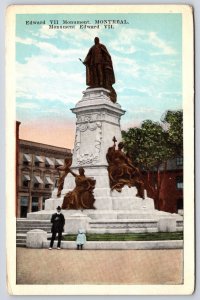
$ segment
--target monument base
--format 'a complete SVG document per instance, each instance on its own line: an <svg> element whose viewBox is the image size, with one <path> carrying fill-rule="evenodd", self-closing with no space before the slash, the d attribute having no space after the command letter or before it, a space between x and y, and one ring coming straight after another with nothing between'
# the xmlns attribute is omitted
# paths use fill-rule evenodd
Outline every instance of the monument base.
<svg viewBox="0 0 200 300"><path fill-rule="evenodd" d="M94 189L95 201L94 205L96 209L72 210L61 210L65 217L65 233L70 234L77 234L78 229L83 229L88 233L133 233L156 232L168 232L183 231L183 217L177 214L172 214L167 212L155 210L153 199L146 197L143 199L136 196L138 190L134 187L129 188L126 185L121 192L115 191L111 191L109 187L102 188L98 187ZM56 196L57 192L56 189L52 194L52 198L45 200L45 210L40 212L32 213L28 213L28 219L46 220L50 220L51 216L55 211L58 205L62 206L64 194L73 189L74 178L70 175L65 179L65 188L62 192L61 197L57 198ZM104 180L104 184L108 183L108 177L104 176L99 172L99 179ZM94 169L87 168L87 174L92 172L95 177ZM66 187L71 187L71 189L67 189Z"/></svg>
<svg viewBox="0 0 200 300"><path fill-rule="evenodd" d="M108 150L113 144L113 136L120 142L121 138L120 118L125 112L118 103L112 103L110 100L109 91L103 88L95 88L84 91L82 98L71 111L76 114L76 132L72 164L70 168L74 173L78 175L80 167L84 168L85 176L93 178L96 182L94 193L95 200L94 205L95 209L79 210L61 210L65 218L65 233L71 234L72 233L77 234L79 228L85 229L87 233L117 233L138 232L181 231L183 228L183 218L176 214L172 214L154 209L154 200L147 197L144 199L137 197L137 189L133 187L124 186L121 192L115 191L111 191L108 173L108 163L106 158ZM57 206L62 206L64 195L75 188L75 179L69 172L65 179L61 197L57 198L57 190L55 189L52 194L52 198L45 200L45 210L38 212L28 214L27 218L30 220L50 220L52 215L55 211Z"/></svg>
<svg viewBox="0 0 200 300"><path fill-rule="evenodd" d="M137 233L144 232L166 232L183 231L183 220L182 216L152 209L148 209L144 206L139 209L135 209L134 211L126 210L96 210L92 209L84 210L61 210L65 218L65 227L64 232L67 234L77 234L78 229L84 229L88 233L124 233L133 232ZM28 220L50 220L53 213L55 213L55 210L44 210L39 212L30 213L29 212L27 216Z"/></svg>

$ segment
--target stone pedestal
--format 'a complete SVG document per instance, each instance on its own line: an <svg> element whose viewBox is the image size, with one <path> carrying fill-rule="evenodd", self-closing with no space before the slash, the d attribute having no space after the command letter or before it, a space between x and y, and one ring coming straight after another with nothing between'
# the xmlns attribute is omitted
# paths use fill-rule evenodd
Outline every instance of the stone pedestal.
<svg viewBox="0 0 200 300"><path fill-rule="evenodd" d="M114 210L126 210L131 211L141 209L141 210L144 209L150 210L154 209L154 203L153 199L145 197L147 198L143 199L136 196L137 192L137 191L136 187L133 187L129 188L128 186L124 186L121 192L114 190L111 193L112 201Z"/></svg>
<svg viewBox="0 0 200 300"><path fill-rule="evenodd" d="M47 240L47 232L44 231L39 229L34 229L27 232L26 243L26 247L31 248L42 248L43 246L43 242Z"/></svg>
<svg viewBox="0 0 200 300"><path fill-rule="evenodd" d="M94 178L96 182L94 193L95 201L94 205L97 210L113 210L113 204L110 190L108 173L107 168L108 164L106 159L107 149L113 145L113 137L115 136L119 143L121 140L120 118L125 112L118 103L111 102L109 95L109 91L103 88L95 88L93 89L89 89L83 92L83 97L71 111L76 114L76 132L73 155L72 167L73 171L78 173L78 168L82 166L85 170L85 176ZM73 176L69 173L65 180L64 187L62 193L62 195L73 189L75 185Z"/></svg>
<svg viewBox="0 0 200 300"><path fill-rule="evenodd" d="M45 209L46 211L57 210L55 209L59 206L62 206L63 201L63 197L56 198L58 197L56 196L53 197L46 200L45 201Z"/></svg>
<svg viewBox="0 0 200 300"><path fill-rule="evenodd" d="M170 217L165 217L167 218L163 218L159 219L158 224L158 231L163 232L175 232L176 230L176 220L174 218Z"/></svg>
<svg viewBox="0 0 200 300"><path fill-rule="evenodd" d="M106 154L109 147L113 145L112 139L114 135L119 142L121 139L120 118L125 112L118 103L112 103L109 97L109 91L103 88L96 88L92 89L89 89L83 92L82 100L77 103L75 108L71 111L76 114L77 121L76 124L76 134L74 147L72 167L77 167L81 166L85 167L98 166L107 166Z"/></svg>
<svg viewBox="0 0 200 300"><path fill-rule="evenodd" d="M64 232L68 234L78 234L78 230L80 229L85 231L86 233L89 227L89 222L90 218L86 217L88 216L82 213L78 212L74 214L65 218L65 225Z"/></svg>

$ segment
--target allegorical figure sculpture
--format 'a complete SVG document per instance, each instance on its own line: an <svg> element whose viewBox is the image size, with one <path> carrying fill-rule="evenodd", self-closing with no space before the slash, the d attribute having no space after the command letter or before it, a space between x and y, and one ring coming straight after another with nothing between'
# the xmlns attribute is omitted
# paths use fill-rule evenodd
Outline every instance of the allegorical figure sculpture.
<svg viewBox="0 0 200 300"><path fill-rule="evenodd" d="M69 167L71 166L72 162L72 158L70 158L66 157L64 161L64 166L60 166L57 168L59 171L58 189L57 193L57 197L59 197L61 194L62 188L63 190L64 181L65 177L66 177L70 170Z"/></svg>
<svg viewBox="0 0 200 300"><path fill-rule="evenodd" d="M75 178L75 182L76 186L73 191L68 192L65 196L63 201L62 208L63 209L93 209L95 208L93 204L94 204L95 198L94 200L93 189L94 191L96 181L93 179L85 176L83 167L79 168L79 174L77 174L70 170L69 171Z"/></svg>
<svg viewBox="0 0 200 300"><path fill-rule="evenodd" d="M117 96L115 91L113 87L112 86L115 82L115 77L111 57L108 51L104 45L99 42L99 38L95 36L94 42L95 44L90 48L88 53L83 63L86 67L86 84L91 88L102 87L109 90L110 92L110 97L111 101L115 103L116 101Z"/></svg>
<svg viewBox="0 0 200 300"><path fill-rule="evenodd" d="M115 136L113 139L114 145L108 149L107 155L106 156L108 163L108 170L111 190L117 190L119 193L126 184L129 188L130 187L136 186L138 192L136 196L143 198L144 200L144 186L143 182L139 179L140 175L139 169L133 166L133 165L130 159L122 150L124 146L124 145L121 141L118 145L118 149L116 149L116 142Z"/></svg>

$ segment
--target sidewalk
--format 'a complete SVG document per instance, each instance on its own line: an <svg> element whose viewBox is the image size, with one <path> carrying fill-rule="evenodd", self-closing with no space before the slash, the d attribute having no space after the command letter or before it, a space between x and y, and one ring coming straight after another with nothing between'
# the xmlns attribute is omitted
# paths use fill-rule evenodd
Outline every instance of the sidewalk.
<svg viewBox="0 0 200 300"><path fill-rule="evenodd" d="M59 250L37 249L17 248L17 284L182 284L183 263L182 258L183 254L183 250L179 249L163 250L78 250L69 250L63 249Z"/></svg>

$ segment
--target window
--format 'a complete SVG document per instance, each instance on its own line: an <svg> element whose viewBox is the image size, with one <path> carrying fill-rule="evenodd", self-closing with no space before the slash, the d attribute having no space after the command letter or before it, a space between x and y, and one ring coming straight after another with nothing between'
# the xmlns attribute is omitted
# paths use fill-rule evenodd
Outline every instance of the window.
<svg viewBox="0 0 200 300"><path fill-rule="evenodd" d="M41 183L42 185L43 183L43 182L41 178L39 177L41 176L35 175L34 178L34 188L39 188Z"/></svg>
<svg viewBox="0 0 200 300"><path fill-rule="evenodd" d="M176 165L179 166L183 166L183 157L180 157L176 158Z"/></svg>
<svg viewBox="0 0 200 300"><path fill-rule="evenodd" d="M57 188L58 186L59 177L55 177L55 182L54 187Z"/></svg>
<svg viewBox="0 0 200 300"><path fill-rule="evenodd" d="M38 202L39 198L37 197L32 197L32 212L38 211Z"/></svg>
<svg viewBox="0 0 200 300"><path fill-rule="evenodd" d="M45 188L49 189L49 187L50 189L52 185L53 187L53 181L51 179L50 174L49 174L45 176Z"/></svg>
<svg viewBox="0 0 200 300"><path fill-rule="evenodd" d="M29 185L30 180L30 176L28 174L24 174L22 178L22 183L23 187L28 187Z"/></svg>
<svg viewBox="0 0 200 300"><path fill-rule="evenodd" d="M23 187L28 187L29 185L29 181L23 181Z"/></svg>
<svg viewBox="0 0 200 300"><path fill-rule="evenodd" d="M42 164L44 161L42 158L42 157L36 155L35 158L35 166L39 166L41 162Z"/></svg>
<svg viewBox="0 0 200 300"><path fill-rule="evenodd" d="M26 196L21 196L20 199L20 216L21 218L25 218L27 217L28 207L28 197Z"/></svg>
<svg viewBox="0 0 200 300"><path fill-rule="evenodd" d="M49 184L45 184L45 188L48 189L52 186Z"/></svg>
<svg viewBox="0 0 200 300"><path fill-rule="evenodd" d="M177 176L176 179L176 185L177 189L183 189L183 176Z"/></svg>
<svg viewBox="0 0 200 300"><path fill-rule="evenodd" d="M52 160L50 158L46 157L45 160L45 164L46 168L51 168L49 167L54 166L54 164Z"/></svg>
<svg viewBox="0 0 200 300"><path fill-rule="evenodd" d="M27 165L25 166L29 165L29 164L31 161L31 156L28 154L23 154L23 165Z"/></svg>
<svg viewBox="0 0 200 300"><path fill-rule="evenodd" d="M65 165L64 164L64 160L60 159L56 159L55 161L55 165L56 167L61 166Z"/></svg>

